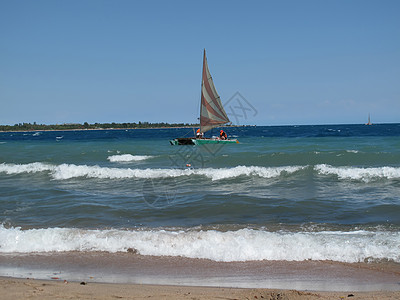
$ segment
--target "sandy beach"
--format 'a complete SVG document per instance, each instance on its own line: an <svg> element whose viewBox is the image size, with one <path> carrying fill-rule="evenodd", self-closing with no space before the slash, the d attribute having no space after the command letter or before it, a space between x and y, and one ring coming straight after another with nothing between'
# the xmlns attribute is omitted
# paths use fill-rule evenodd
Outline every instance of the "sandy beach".
<svg viewBox="0 0 400 300"><path fill-rule="evenodd" d="M272 261L234 262L228 263L199 259L191 259L179 257L155 257L126 253L111 254L98 252L99 253L59 253L30 255L6 254L0 255L0 299L7 299L347 299L400 299L400 265L391 263L365 263L351 264L326 261L314 261L294 262Z"/></svg>
<svg viewBox="0 0 400 300"><path fill-rule="evenodd" d="M1 299L179 299L272 299L339 299L400 299L400 292L381 291L373 292L322 292L287 290L255 289L182 286L150 285L126 284L90 283L80 282L71 282L59 280L45 281L47 280L20 279L0 277L0 289Z"/></svg>

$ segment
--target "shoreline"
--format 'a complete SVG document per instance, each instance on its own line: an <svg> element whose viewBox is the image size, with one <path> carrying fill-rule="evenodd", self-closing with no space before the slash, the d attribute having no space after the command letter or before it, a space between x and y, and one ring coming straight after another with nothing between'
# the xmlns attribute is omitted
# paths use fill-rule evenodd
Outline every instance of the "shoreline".
<svg viewBox="0 0 400 300"><path fill-rule="evenodd" d="M328 261L257 261L235 262L220 262L203 259L194 259L181 257L163 256L145 256L129 252L108 253L104 252L74 252L61 253L19 254L14 253L0 254L0 277L25 278L41 280L95 283L100 284L139 285L157 285L187 287L192 286L221 288L274 289L306 291L345 292L372 292L376 291L397 292L400 296L400 264L387 262L381 263L347 263Z"/></svg>
<svg viewBox="0 0 400 300"><path fill-rule="evenodd" d="M0 133L13 133L38 132L52 132L73 131L94 131L115 130L133 130L154 129L175 129L173 128L180 129L189 129L196 128L199 126L195 127L159 127L139 128L98 128L88 129L84 128L80 129L43 129L23 130L12 130L4 131L0 130Z"/></svg>
<svg viewBox="0 0 400 300"><path fill-rule="evenodd" d="M0 133L13 133L40 132L49 132L72 131L93 131L116 130L134 130L157 129L188 129L199 128L200 124L196 126L175 126L153 127L144 127L114 128L81 128L59 129L41 129L19 130L0 130ZM222 128L226 128L247 127L257 127L257 125L226 125L224 126L219 126Z"/></svg>
<svg viewBox="0 0 400 300"><path fill-rule="evenodd" d="M351 297L351 299L362 299L366 300L371 299L392 300L400 298L400 292L384 291L362 292L335 292L313 291L301 291L289 289L265 289L211 287L189 286L160 285L128 284L92 283L55 280L51 280L22 279L7 277L0 277L0 292L2 295L2 299L11 299L15 300L24 299L39 299L43 300L50 299L141 299L171 299L175 300L188 299L201 299L205 300L218 299L288 299L292 300L335 299L343 299Z"/></svg>
<svg viewBox="0 0 400 300"><path fill-rule="evenodd" d="M189 127L183 126L172 126L170 127L157 127L139 128L141 127L135 128L92 128L84 129L86 128L78 129L44 129L22 130L12 130L4 131L0 130L0 133L18 133L39 132L53 132L74 131L95 131L116 130L147 130L152 129L156 130L163 129L191 129L200 127L198 126L187 126ZM228 126L221 126L221 128L245 127L256 127L256 125L232 125Z"/></svg>

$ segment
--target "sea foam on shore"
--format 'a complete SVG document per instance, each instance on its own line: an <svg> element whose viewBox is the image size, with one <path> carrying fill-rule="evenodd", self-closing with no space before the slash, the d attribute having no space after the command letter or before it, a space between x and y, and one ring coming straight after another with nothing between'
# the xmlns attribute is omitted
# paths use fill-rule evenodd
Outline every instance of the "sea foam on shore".
<svg viewBox="0 0 400 300"><path fill-rule="evenodd" d="M148 229L126 230L118 229L96 230L68 228L48 228L23 230L19 228L6 228L1 224L0 229L0 253L23 253L77 251L84 252L103 251L112 253L119 252L125 252L132 249L143 255L162 256L178 256L192 258L200 258L226 262L235 261L272 260L300 261L307 260L329 260L341 262L359 262L387 260L400 263L400 255L398 248L400 241L400 233L387 231L375 231L357 230L345 232L341 231L306 231L296 232L280 231L272 232L265 229L244 229L224 231L212 230L200 230L196 228L183 230L169 229Z"/></svg>

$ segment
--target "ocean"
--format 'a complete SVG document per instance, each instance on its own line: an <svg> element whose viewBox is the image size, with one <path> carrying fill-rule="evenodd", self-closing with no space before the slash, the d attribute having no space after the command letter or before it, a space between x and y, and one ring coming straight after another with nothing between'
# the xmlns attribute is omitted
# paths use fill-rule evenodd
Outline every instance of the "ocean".
<svg viewBox="0 0 400 300"><path fill-rule="evenodd" d="M400 124L377 124L372 126L358 125L273 126L226 127L227 134L239 140L239 144L191 146L170 146L169 139L193 135L193 130L186 128L18 132L0 132L0 254L25 256L49 253L110 253L134 253L144 257L176 257L223 262L281 261L285 262L328 261L347 263L387 263L400 264ZM10 275L7 268L0 268L0 275Z"/></svg>

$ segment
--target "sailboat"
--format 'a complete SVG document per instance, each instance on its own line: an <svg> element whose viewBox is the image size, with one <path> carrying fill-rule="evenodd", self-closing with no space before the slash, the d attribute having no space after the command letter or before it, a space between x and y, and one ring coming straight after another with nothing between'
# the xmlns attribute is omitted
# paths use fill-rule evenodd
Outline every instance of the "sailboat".
<svg viewBox="0 0 400 300"><path fill-rule="evenodd" d="M368 122L364 125L372 125L371 121L370 120L370 114L368 114Z"/></svg>
<svg viewBox="0 0 400 300"><path fill-rule="evenodd" d="M220 98L216 90L208 67L205 48L204 50L202 78L201 93L200 120L200 132L202 136L207 131L225 124L230 123L230 121L225 111ZM170 141L171 145L191 145L214 144L238 143L238 139L223 139L215 138L193 137L183 137L181 138L176 138Z"/></svg>

